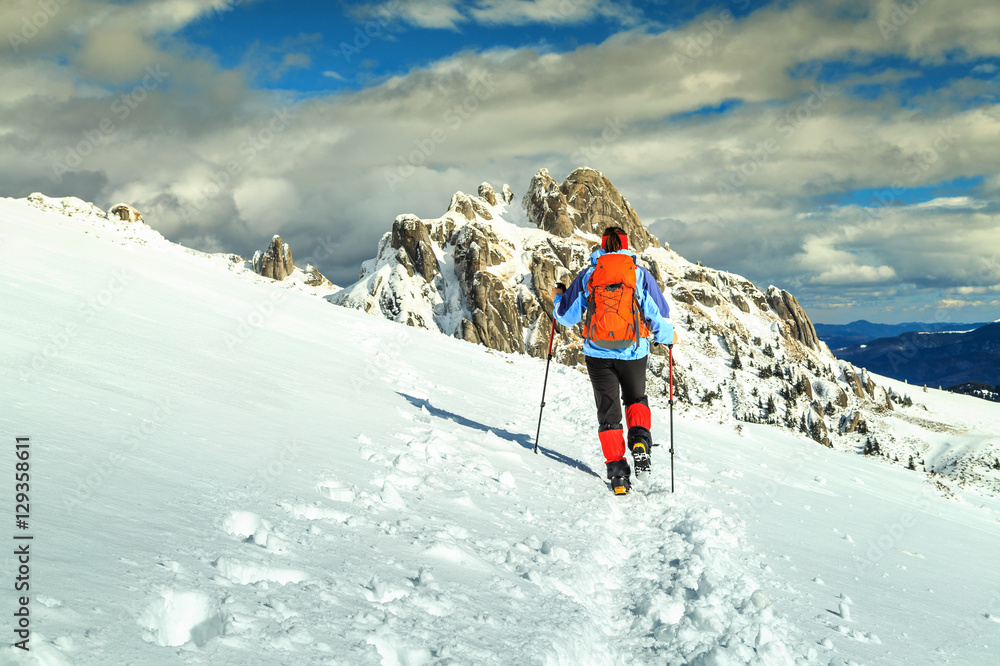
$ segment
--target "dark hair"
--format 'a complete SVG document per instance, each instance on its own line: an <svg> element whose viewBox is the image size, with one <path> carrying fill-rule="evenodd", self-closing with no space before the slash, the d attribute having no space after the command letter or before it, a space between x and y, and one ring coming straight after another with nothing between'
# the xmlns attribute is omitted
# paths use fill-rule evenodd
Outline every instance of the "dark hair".
<svg viewBox="0 0 1000 666"><path fill-rule="evenodd" d="M619 235L626 235L626 233L620 226L610 226L603 231L602 238L602 249L608 252L616 252L622 250L623 246Z"/></svg>

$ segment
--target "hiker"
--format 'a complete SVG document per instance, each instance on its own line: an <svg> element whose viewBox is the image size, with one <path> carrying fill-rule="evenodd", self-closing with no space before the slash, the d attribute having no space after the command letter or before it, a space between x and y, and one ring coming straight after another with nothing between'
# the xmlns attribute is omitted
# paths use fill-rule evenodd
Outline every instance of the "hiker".
<svg viewBox="0 0 1000 666"><path fill-rule="evenodd" d="M592 253L590 266L581 272L566 289L561 283L552 290L555 319L568 328L584 320L584 351L587 368L594 392L598 415L598 433L613 491L617 494L626 494L630 488L631 471L626 458L626 445L621 422L623 400L628 431L627 442L637 472L651 470L651 416L645 391L647 362L650 349L649 335L659 344L674 344L677 340L666 299L649 271L636 265L635 254L628 249L628 236L622 228L613 225L603 232L601 248Z"/></svg>

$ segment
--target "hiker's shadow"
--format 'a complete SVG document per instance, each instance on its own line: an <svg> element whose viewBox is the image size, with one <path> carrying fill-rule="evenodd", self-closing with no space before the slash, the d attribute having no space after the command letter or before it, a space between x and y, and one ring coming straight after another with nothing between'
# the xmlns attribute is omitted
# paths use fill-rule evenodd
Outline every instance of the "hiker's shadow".
<svg viewBox="0 0 1000 666"><path fill-rule="evenodd" d="M490 431L502 439L512 441L517 443L526 449L533 450L534 446L529 435L516 433L503 429L489 426L452 412L433 406L429 400L419 398L403 393L397 393L415 407L426 409L431 416L450 421L462 426L485 433ZM573 467L598 478L602 478L587 465L580 461L539 445L538 452L547 457L563 464Z"/></svg>

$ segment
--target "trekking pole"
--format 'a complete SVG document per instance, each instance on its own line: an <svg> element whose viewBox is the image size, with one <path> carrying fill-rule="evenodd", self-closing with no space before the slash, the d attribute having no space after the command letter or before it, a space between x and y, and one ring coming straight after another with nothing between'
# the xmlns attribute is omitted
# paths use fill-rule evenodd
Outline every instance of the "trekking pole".
<svg viewBox="0 0 1000 666"><path fill-rule="evenodd" d="M538 454L538 442L542 417L542 411L545 405L545 393L547 385L547 379L549 371L549 367L552 359L552 350L556 321L554 315L553 317L549 343L545 377L540 408L540 412L538 426L536 433L536 439L533 453Z"/></svg>
<svg viewBox="0 0 1000 666"><path fill-rule="evenodd" d="M672 352L673 344L668 344L669 368L669 384L670 388L669 399L670 416L669 420L670 440L671 478L671 492L674 493L674 447L673 424L673 407L674 403L673 392L673 363Z"/></svg>

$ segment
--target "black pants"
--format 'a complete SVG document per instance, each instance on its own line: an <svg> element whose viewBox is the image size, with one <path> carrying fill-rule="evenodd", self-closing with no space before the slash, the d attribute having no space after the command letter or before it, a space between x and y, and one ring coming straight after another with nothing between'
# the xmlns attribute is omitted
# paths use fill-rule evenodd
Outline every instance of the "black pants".
<svg viewBox="0 0 1000 666"><path fill-rule="evenodd" d="M597 409L600 430L621 428L622 416L622 402L627 406L637 403L649 404L645 393L647 357L633 360L605 359L585 356L589 376L592 383Z"/></svg>

